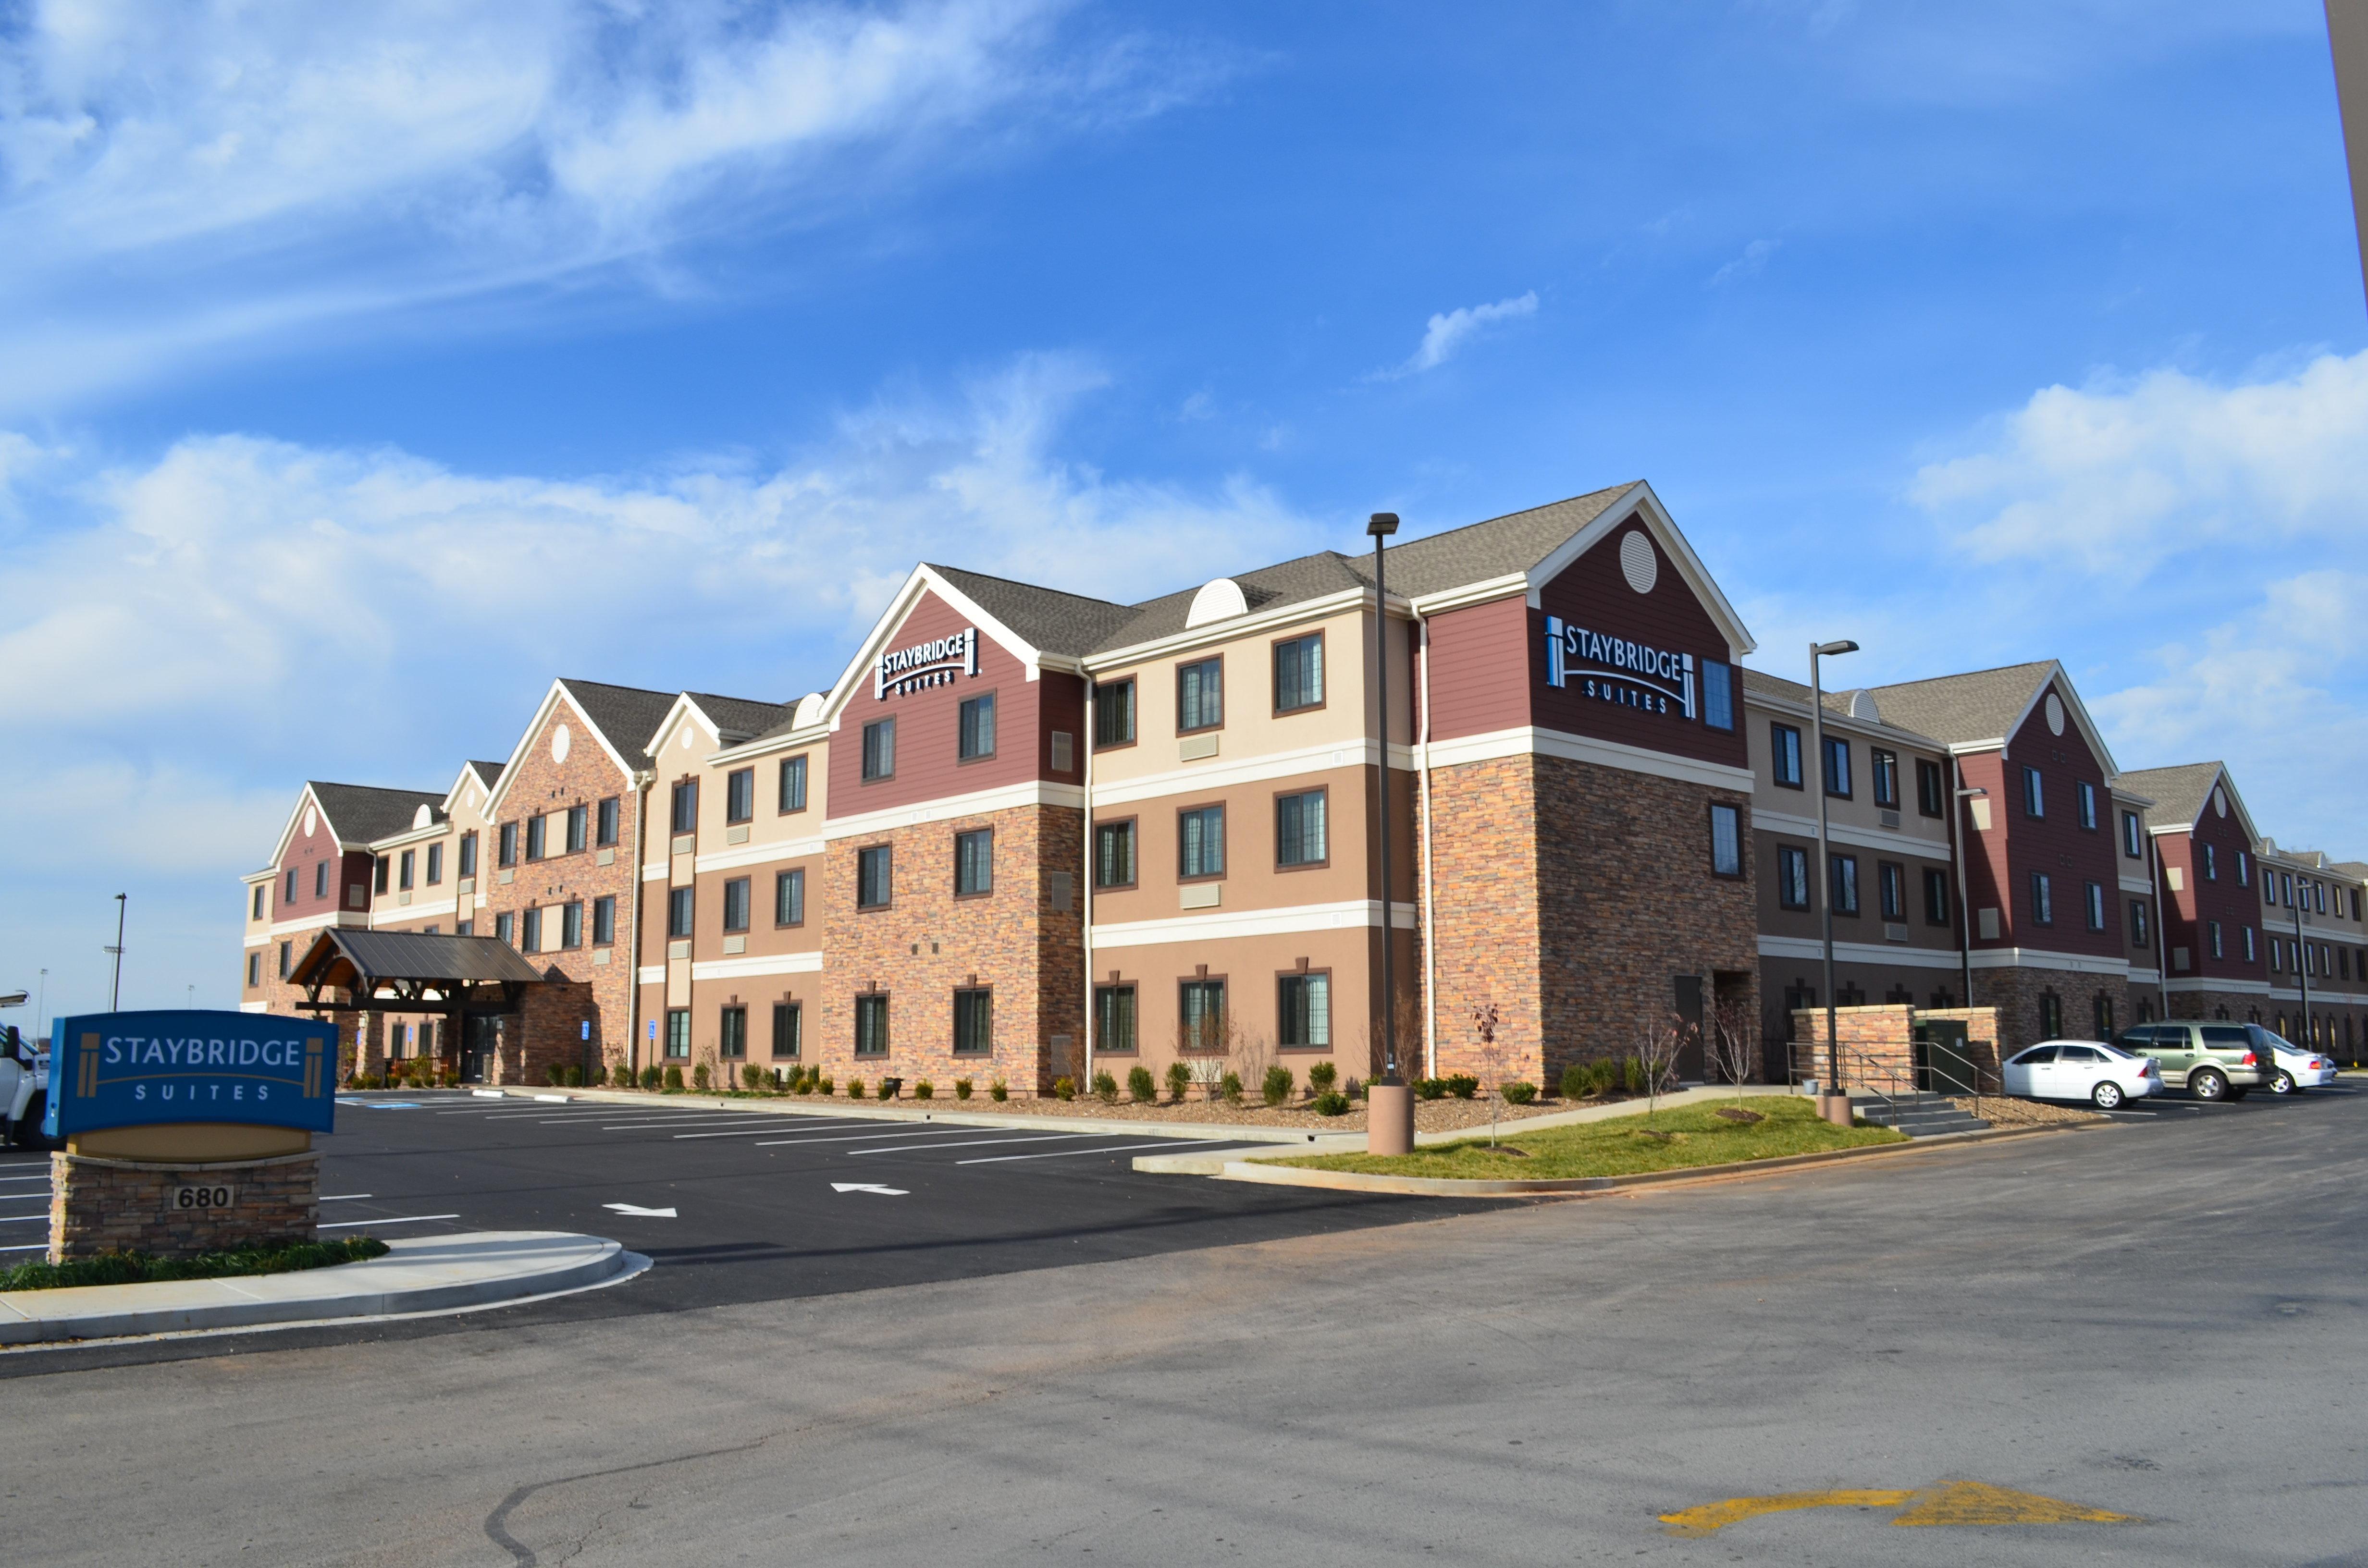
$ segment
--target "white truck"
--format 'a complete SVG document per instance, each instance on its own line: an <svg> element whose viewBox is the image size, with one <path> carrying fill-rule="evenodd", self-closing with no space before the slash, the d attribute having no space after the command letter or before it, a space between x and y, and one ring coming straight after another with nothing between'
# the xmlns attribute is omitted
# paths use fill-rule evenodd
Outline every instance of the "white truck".
<svg viewBox="0 0 2368 1568"><path fill-rule="evenodd" d="M0 1144L32 1147L49 1146L40 1128L47 1108L50 1065L50 1055L34 1049L15 1026L0 1026Z"/></svg>

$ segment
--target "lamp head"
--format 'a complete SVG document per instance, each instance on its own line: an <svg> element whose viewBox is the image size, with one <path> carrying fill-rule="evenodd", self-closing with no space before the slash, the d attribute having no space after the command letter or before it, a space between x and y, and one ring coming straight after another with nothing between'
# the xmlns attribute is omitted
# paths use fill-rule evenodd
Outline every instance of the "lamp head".
<svg viewBox="0 0 2368 1568"><path fill-rule="evenodd" d="M1813 652L1819 656L1833 656L1858 651L1861 646L1854 642L1846 640L1813 645Z"/></svg>
<svg viewBox="0 0 2368 1568"><path fill-rule="evenodd" d="M1401 520L1395 513L1379 512L1371 515L1366 532L1376 539L1395 535Z"/></svg>

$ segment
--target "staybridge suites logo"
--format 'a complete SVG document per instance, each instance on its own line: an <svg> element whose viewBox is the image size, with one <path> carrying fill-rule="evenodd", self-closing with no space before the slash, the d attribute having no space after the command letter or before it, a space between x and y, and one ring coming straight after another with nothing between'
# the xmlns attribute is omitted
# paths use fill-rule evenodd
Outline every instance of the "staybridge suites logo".
<svg viewBox="0 0 2368 1568"><path fill-rule="evenodd" d="M875 699L883 699L891 695L903 695L932 686L950 684L958 673L978 676L978 631L973 626L956 633L882 654L875 670Z"/></svg>
<svg viewBox="0 0 2368 1568"><path fill-rule="evenodd" d="M1696 718L1696 663L1693 654L1665 651L1627 639L1592 631L1550 615L1545 619L1548 685L1560 688L1576 688L1586 698L1662 714L1674 713L1690 721Z"/></svg>

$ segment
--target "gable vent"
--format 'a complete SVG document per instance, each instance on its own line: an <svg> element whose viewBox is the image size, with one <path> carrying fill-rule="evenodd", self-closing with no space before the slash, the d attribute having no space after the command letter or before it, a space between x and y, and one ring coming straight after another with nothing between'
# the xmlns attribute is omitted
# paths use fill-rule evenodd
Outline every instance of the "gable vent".
<svg viewBox="0 0 2368 1568"><path fill-rule="evenodd" d="M1188 629L1246 614L1249 608L1241 586L1232 579L1221 577L1205 584L1196 594L1188 612L1186 623Z"/></svg>

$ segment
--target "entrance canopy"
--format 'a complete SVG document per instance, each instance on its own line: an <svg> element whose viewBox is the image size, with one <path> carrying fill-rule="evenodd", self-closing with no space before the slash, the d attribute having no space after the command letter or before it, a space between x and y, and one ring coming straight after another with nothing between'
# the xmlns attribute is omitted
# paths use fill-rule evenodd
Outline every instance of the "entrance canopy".
<svg viewBox="0 0 2368 1568"><path fill-rule="evenodd" d="M324 929L290 971L290 980L306 992L298 1006L316 1013L377 1011L494 1014L516 1011L523 987L546 978L507 944L494 937L333 928ZM342 990L347 1001L325 994Z"/></svg>

